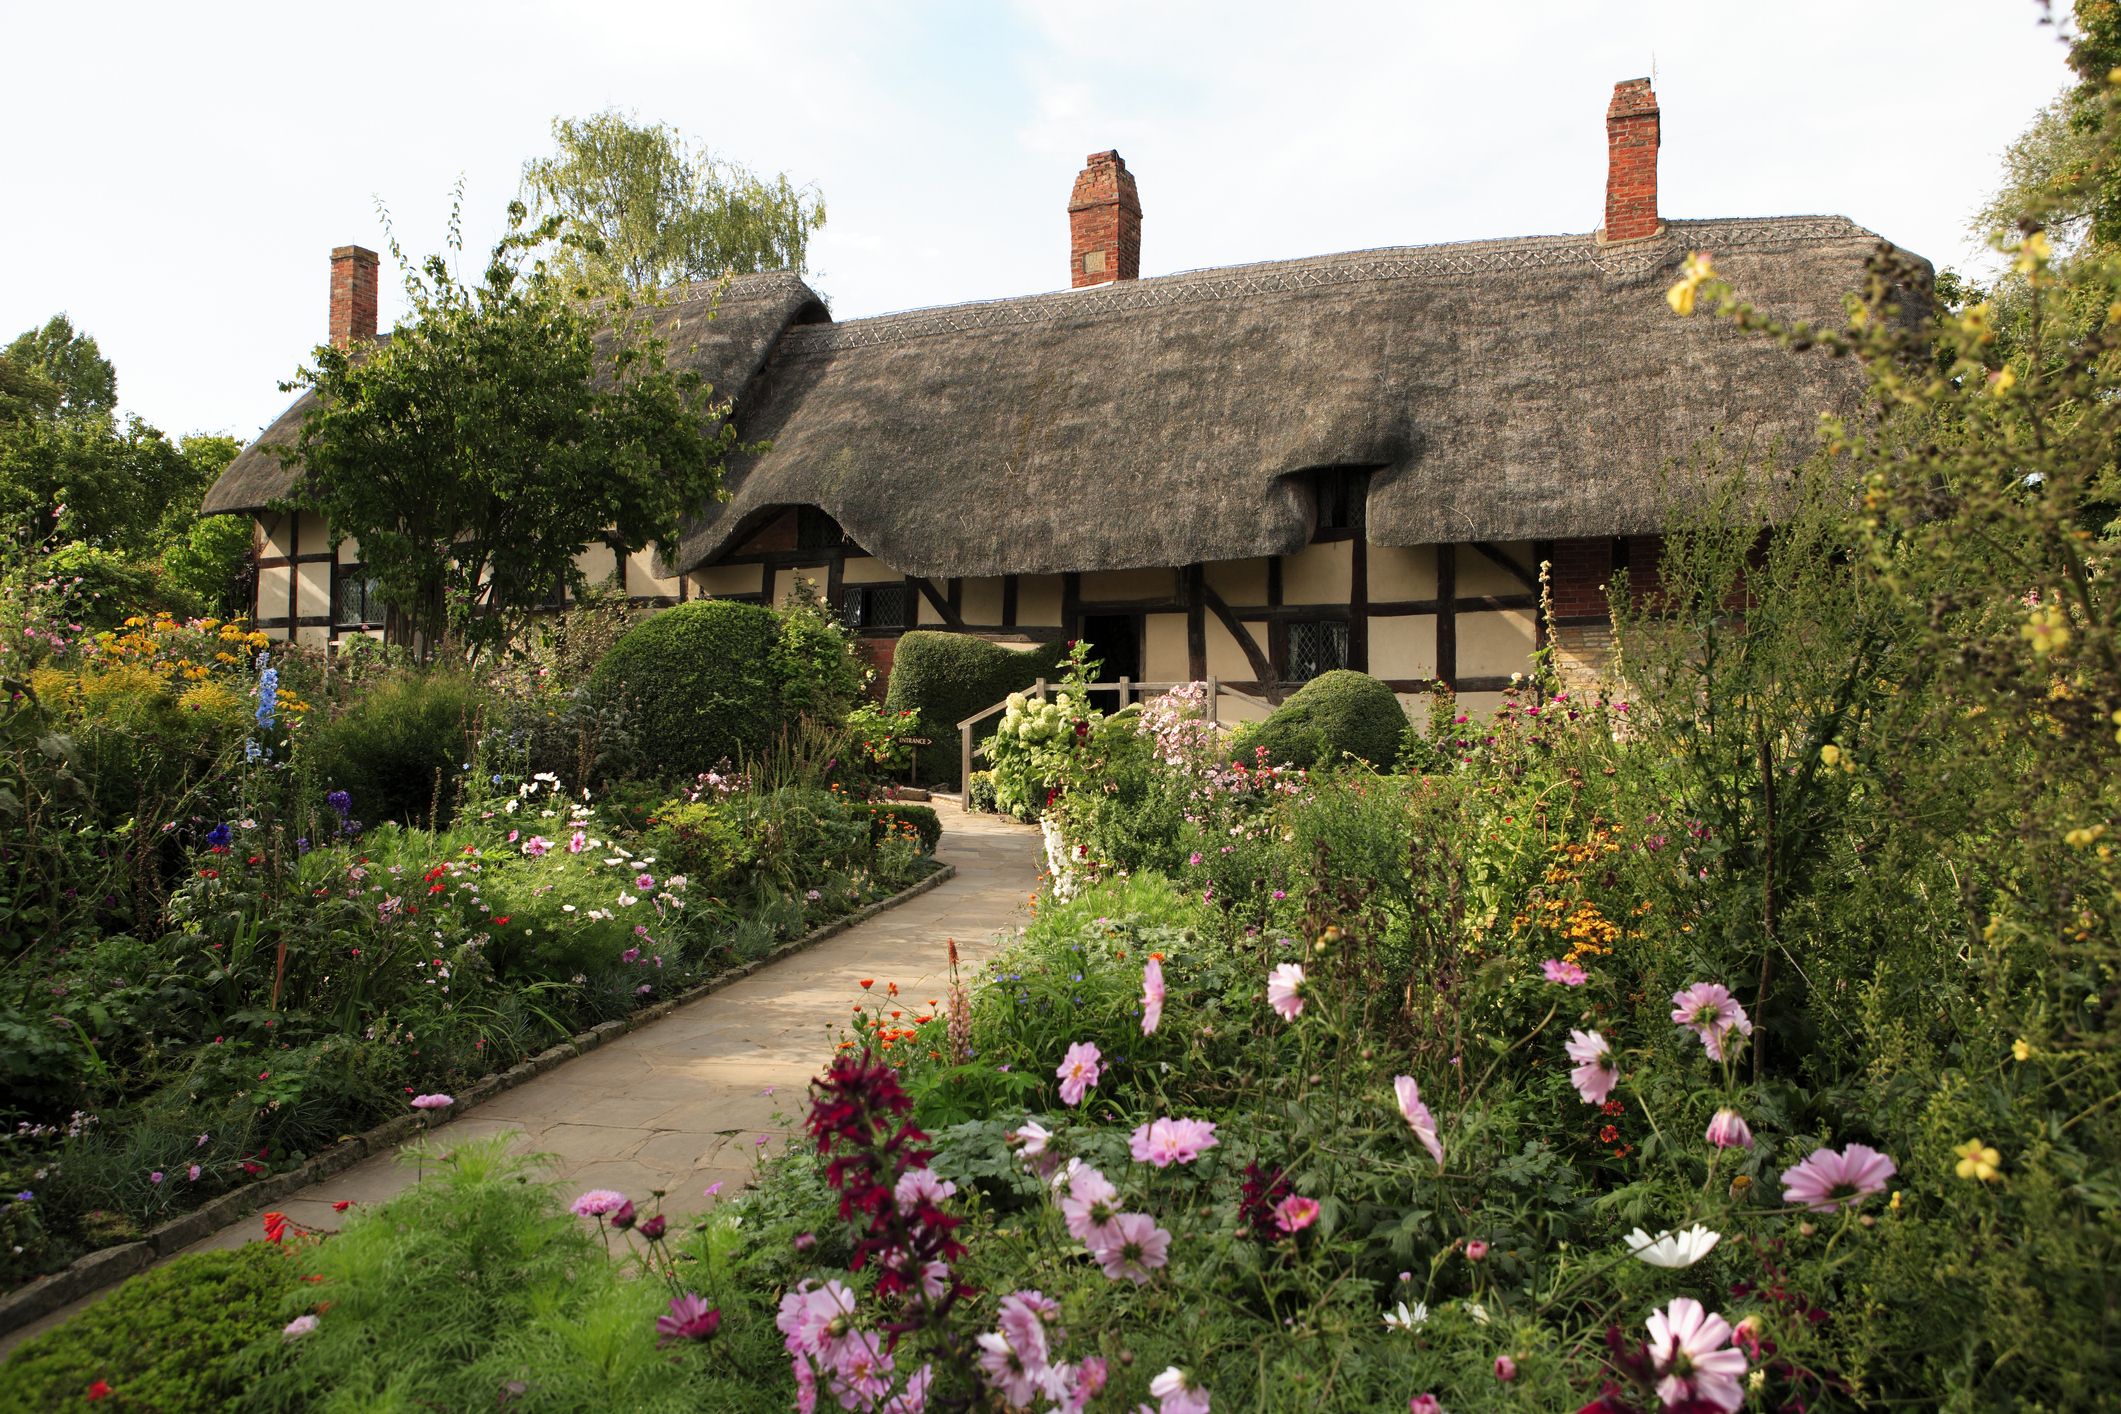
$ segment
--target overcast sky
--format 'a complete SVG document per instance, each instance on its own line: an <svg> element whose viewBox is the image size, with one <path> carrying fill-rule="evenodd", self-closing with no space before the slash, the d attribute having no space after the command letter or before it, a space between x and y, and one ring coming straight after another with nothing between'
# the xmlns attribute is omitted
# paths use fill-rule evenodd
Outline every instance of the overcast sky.
<svg viewBox="0 0 2121 1414"><path fill-rule="evenodd" d="M351 242L383 249L379 200L412 254L441 246L451 186L465 180L469 249L491 243L525 158L550 150L550 120L616 106L678 127L731 158L820 186L830 219L813 246L812 279L841 318L1060 288L1067 278L1066 197L1085 153L1116 146L1137 176L1144 210L1143 274L1391 245L1591 230L1601 220L1605 107L1613 82L1654 72L1663 116L1660 208L1678 218L1838 212L1944 265L1979 259L1964 223L1998 171L1998 154L2067 80L2060 45L2033 0L1752 0L1736 3L1581 0L1170 3L805 3L789 0L234 3L8 4L0 10L0 130L7 133L0 238L0 339L66 310L116 364L122 405L171 432L254 434L289 401L277 388L326 332L329 248ZM384 324L404 308L386 257Z"/></svg>

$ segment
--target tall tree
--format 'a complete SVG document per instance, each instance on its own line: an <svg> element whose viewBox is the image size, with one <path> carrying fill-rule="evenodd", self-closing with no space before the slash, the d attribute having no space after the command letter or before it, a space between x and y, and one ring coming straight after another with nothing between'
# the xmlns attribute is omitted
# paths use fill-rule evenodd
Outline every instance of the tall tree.
<svg viewBox="0 0 2121 1414"><path fill-rule="evenodd" d="M115 370L92 337L77 331L66 314L53 315L41 328L25 331L8 344L3 354L11 364L47 381L59 390L58 412L70 415L112 413L117 403Z"/></svg>
<svg viewBox="0 0 2121 1414"><path fill-rule="evenodd" d="M826 219L822 198L813 185L796 186L784 172L767 178L694 146L667 125L642 125L615 109L582 120L556 119L552 126L558 152L524 164L523 195L537 217L558 216L580 242L563 250L554 264L564 275L597 286L618 283L638 291L738 273L805 267L809 237Z"/></svg>
<svg viewBox="0 0 2121 1414"><path fill-rule="evenodd" d="M358 537L364 560L381 585L394 641L433 645L451 630L474 650L504 641L563 582L582 585L575 558L585 545L603 539L623 553L676 540L681 516L713 496L734 435L697 375L670 370L651 326L621 295L592 307L575 300L536 251L575 248L555 216L533 225L521 202L510 204L511 225L476 284L452 275L453 259L438 254L413 267L393 239L412 309L385 344L355 349L320 347L292 385L321 395L289 456L303 467L301 504L322 513L337 533Z"/></svg>

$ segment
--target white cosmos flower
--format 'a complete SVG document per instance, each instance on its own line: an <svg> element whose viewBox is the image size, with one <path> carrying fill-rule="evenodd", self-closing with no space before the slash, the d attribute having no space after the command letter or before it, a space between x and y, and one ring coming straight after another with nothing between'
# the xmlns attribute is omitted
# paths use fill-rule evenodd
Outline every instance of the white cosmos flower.
<svg viewBox="0 0 2121 1414"><path fill-rule="evenodd" d="M1410 1309L1406 1302L1400 1301L1393 1310L1384 1313L1383 1322L1389 1328L1408 1332L1428 1321L1429 1313L1425 1303L1417 1302Z"/></svg>
<svg viewBox="0 0 2121 1414"><path fill-rule="evenodd" d="M1693 1265L1707 1255L1720 1240L1721 1235L1698 1224L1676 1234L1663 1230L1653 1239L1640 1228L1633 1229L1625 1240L1633 1256L1649 1264L1665 1268L1683 1268Z"/></svg>

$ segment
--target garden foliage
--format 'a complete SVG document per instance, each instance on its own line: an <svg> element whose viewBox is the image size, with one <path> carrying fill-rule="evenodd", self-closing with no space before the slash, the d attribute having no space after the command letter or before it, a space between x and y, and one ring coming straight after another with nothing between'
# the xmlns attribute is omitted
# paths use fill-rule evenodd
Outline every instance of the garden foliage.
<svg viewBox="0 0 2121 1414"><path fill-rule="evenodd" d="M1407 716L1393 691L1378 679L1350 670L1333 670L1302 685L1266 719L1244 731L1239 748L1263 747L1274 764L1301 767L1336 764L1349 757L1388 769L1396 759Z"/></svg>
<svg viewBox="0 0 2121 1414"><path fill-rule="evenodd" d="M885 704L889 710L910 710L918 714L919 732L934 743L918 750L919 776L926 783L956 784L960 769L959 721L1016 693L1029 690L1039 678L1059 679L1066 649L1056 643L1018 651L963 634L915 631L904 634L896 645ZM976 742L990 735L997 723L992 719L975 729Z"/></svg>

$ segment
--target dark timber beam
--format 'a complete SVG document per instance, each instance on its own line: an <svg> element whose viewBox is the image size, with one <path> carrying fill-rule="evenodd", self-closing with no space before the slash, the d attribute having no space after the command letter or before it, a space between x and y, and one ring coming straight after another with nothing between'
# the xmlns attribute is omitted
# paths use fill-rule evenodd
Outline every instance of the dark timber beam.
<svg viewBox="0 0 2121 1414"><path fill-rule="evenodd" d="M1237 642L1245 654L1257 680L1264 682L1274 678L1274 672L1266 654L1262 652L1219 594L1203 580L1200 586L1202 601Z"/></svg>

